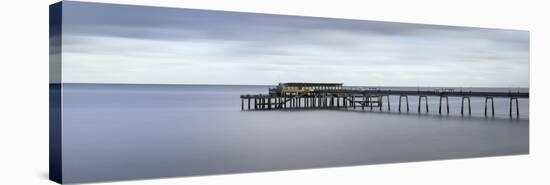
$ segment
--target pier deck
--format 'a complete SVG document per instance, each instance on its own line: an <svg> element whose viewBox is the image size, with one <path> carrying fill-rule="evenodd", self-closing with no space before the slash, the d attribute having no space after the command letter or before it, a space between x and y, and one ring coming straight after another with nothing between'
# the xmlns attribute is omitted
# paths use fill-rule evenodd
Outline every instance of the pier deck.
<svg viewBox="0 0 550 185"><path fill-rule="evenodd" d="M449 113L448 97L460 97L462 101L461 106L461 114L463 115L467 107L468 114L471 114L471 108L470 97L480 97L485 98L485 115L487 115L489 99L491 102L491 112L494 117L494 98L506 98L510 100L509 116L512 117L513 107L514 101L516 114L519 118L519 109L518 98L529 98L529 92L494 92L472 91L458 91L454 89L414 90L400 90L369 88L346 87L339 83L283 83L274 88L270 89L268 94L241 95L241 109L245 110L246 103L246 110L265 110L288 109L299 109L308 108L323 109L360 108L363 110L367 107L372 110L374 108L383 109L384 99L387 106L387 110L391 111L390 100L390 96L398 96L399 100L398 111L410 111L409 106L409 96L418 97L418 112L421 112L422 101L424 98L425 106L425 111L429 113L428 97L439 97L439 114L442 110L443 100L445 100L446 107L446 112ZM402 102L406 105L407 106L402 108Z"/></svg>

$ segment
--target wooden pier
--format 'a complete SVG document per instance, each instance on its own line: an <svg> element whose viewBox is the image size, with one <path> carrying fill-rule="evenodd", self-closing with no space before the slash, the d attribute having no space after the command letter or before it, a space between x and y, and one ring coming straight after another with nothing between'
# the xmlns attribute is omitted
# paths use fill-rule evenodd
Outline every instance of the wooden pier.
<svg viewBox="0 0 550 185"><path fill-rule="evenodd" d="M346 87L341 83L281 83L275 88L270 88L268 94L241 95L241 110L266 110L289 109L359 109L363 110L367 109L372 110L374 109L391 111L390 100L390 96L399 96L398 111L400 112L404 111L409 112L409 96L418 97L418 112L429 112L428 97L434 97L439 98L439 104L438 111L441 115L443 104L445 105L447 115L450 113L448 99L450 97L457 97L461 98L461 115L465 114L466 109L471 116L471 97L480 97L485 98L485 117L488 113L489 99L490 101L491 114L494 116L494 98L508 98L510 101L509 117L513 117L513 105L515 102L515 114L519 118L519 109L518 98L529 98L529 93L525 92L494 92L458 91L448 88L432 90L396 90L372 88L366 88ZM421 108L424 101L425 108Z"/></svg>

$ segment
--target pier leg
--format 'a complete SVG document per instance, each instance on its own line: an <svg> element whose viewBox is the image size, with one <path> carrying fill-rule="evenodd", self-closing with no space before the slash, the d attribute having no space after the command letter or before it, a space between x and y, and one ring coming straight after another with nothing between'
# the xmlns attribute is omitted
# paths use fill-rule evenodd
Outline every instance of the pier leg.
<svg viewBox="0 0 550 185"><path fill-rule="evenodd" d="M494 117L494 102L493 97L486 97L485 102L485 116L487 116L488 102L489 98L491 100L492 110L492 114Z"/></svg>
<svg viewBox="0 0 550 185"><path fill-rule="evenodd" d="M449 114L449 107L448 96L444 97L446 98L446 104L447 110L447 114Z"/></svg>
<svg viewBox="0 0 550 185"><path fill-rule="evenodd" d="M468 105L469 115L471 115L471 100L469 96L468 98Z"/></svg>
<svg viewBox="0 0 550 185"><path fill-rule="evenodd" d="M370 96L368 97L368 101L370 108L370 110L373 110L372 97Z"/></svg>
<svg viewBox="0 0 550 185"><path fill-rule="evenodd" d="M271 99L273 98L268 98L268 109L271 109L272 108L271 104L272 106L271 102Z"/></svg>
<svg viewBox="0 0 550 185"><path fill-rule="evenodd" d="M418 109L418 113L420 113L421 109L421 100L422 96L419 96Z"/></svg>
<svg viewBox="0 0 550 185"><path fill-rule="evenodd" d="M495 116L495 101L492 97L491 100L491 107L493 110L493 116Z"/></svg>
<svg viewBox="0 0 550 185"><path fill-rule="evenodd" d="M487 115L487 109L488 97L486 97L485 100L484 114L486 117Z"/></svg>
<svg viewBox="0 0 550 185"><path fill-rule="evenodd" d="M355 96L352 96L352 102L353 108L355 111L356 107Z"/></svg>
<svg viewBox="0 0 550 185"><path fill-rule="evenodd" d="M445 98L446 100L447 115L448 113L449 115L449 108L448 97L446 96L440 96L439 111L440 115L441 114L442 104L442 99Z"/></svg>
<svg viewBox="0 0 550 185"><path fill-rule="evenodd" d="M346 108L347 108L347 104L346 100L347 102L346 97L345 95L342 100L343 101L342 104L343 102L343 107Z"/></svg>
<svg viewBox="0 0 550 185"><path fill-rule="evenodd" d="M336 101L337 103L336 107L339 108L340 107L340 103L341 99L340 97L336 97Z"/></svg>
<svg viewBox="0 0 550 185"><path fill-rule="evenodd" d="M461 100L461 115L463 115L464 103L464 97L462 97Z"/></svg>
<svg viewBox="0 0 550 185"><path fill-rule="evenodd" d="M388 108L388 112L391 112L390 96L388 94L387 97L387 102Z"/></svg>
<svg viewBox="0 0 550 185"><path fill-rule="evenodd" d="M512 117L512 99L510 96L510 117Z"/></svg>
<svg viewBox="0 0 550 185"><path fill-rule="evenodd" d="M439 107L439 114L441 114L442 102L442 96L440 96Z"/></svg>
<svg viewBox="0 0 550 185"><path fill-rule="evenodd" d="M408 96L405 96L407 109L407 112L409 112L409 105Z"/></svg>
<svg viewBox="0 0 550 185"><path fill-rule="evenodd" d="M363 112L364 111L366 102L366 96L363 96L362 107Z"/></svg>
<svg viewBox="0 0 550 185"><path fill-rule="evenodd" d="M244 110L244 100L245 99L241 98L241 110Z"/></svg>
<svg viewBox="0 0 550 185"><path fill-rule="evenodd" d="M427 114L429 111L428 98L427 96L419 96L419 99L418 112L421 113L421 101L422 97L424 97L425 101L426 110ZM441 103L441 98L440 100L440 105Z"/></svg>
<svg viewBox="0 0 550 185"><path fill-rule="evenodd" d="M294 107L294 97L289 97L289 101L288 99L289 103L289 109L293 109Z"/></svg>
<svg viewBox="0 0 550 185"><path fill-rule="evenodd" d="M383 108L382 102L383 96L379 96L378 103L379 107L379 111L382 111L382 106Z"/></svg>
<svg viewBox="0 0 550 185"><path fill-rule="evenodd" d="M519 109L518 98L515 98L516 102L516 114L518 118L519 116Z"/></svg>
<svg viewBox="0 0 550 185"><path fill-rule="evenodd" d="M426 103L426 111L428 114L429 110L428 98L426 95L425 99Z"/></svg>
<svg viewBox="0 0 550 185"><path fill-rule="evenodd" d="M461 115L465 114L464 113L464 100L467 99L468 101L468 111L470 116L471 114L471 101L469 96L467 97L462 97L461 100L462 98L461 103Z"/></svg>
<svg viewBox="0 0 550 185"><path fill-rule="evenodd" d="M402 102L401 104L402 100L402 96L400 94L399 98L399 102L398 111L401 112L401 106Z"/></svg>

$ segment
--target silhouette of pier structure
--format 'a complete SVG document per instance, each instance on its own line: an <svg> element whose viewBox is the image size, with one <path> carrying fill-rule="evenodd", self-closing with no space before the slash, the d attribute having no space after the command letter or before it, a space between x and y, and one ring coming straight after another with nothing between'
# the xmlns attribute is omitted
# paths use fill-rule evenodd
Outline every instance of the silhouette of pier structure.
<svg viewBox="0 0 550 185"><path fill-rule="evenodd" d="M457 91L454 89L447 88L431 90L399 90L372 88L347 87L340 83L280 83L274 88L270 88L268 94L252 94L241 95L241 110L269 110L292 109L359 109L363 110L368 109L372 110L375 109L391 111L390 96L398 96L399 101L397 110L400 112L410 112L409 101L409 96L418 97L418 113L423 111L429 112L428 98L431 97L439 98L439 104L438 111L441 115L443 108L448 115L449 113L449 97L459 97L461 100L461 115L465 115L465 109L470 116L471 114L471 97L480 97L485 98L485 116L488 115L489 101L490 99L491 116L495 115L494 98L508 98L510 101L509 116L513 117L513 105L515 102L515 112L517 117L519 117L519 109L518 98L529 98L529 92L493 92L471 91Z"/></svg>

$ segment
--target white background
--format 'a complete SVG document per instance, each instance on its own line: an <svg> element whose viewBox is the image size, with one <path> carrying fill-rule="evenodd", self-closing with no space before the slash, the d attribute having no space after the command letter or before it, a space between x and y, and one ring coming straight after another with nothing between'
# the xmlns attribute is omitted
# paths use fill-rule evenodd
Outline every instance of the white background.
<svg viewBox="0 0 550 185"><path fill-rule="evenodd" d="M530 87L531 93L530 104L530 155L468 159L376 165L337 168L242 174L113 182L107 184L283 184L535 184L549 184L550 165L549 138L550 134L548 116L550 110L548 80L548 73L550 30L550 6L544 4L545 1L516 1L488 0L484 1L468 0L443 2L435 0L395 1L390 0L364 1L334 0L330 1L282 0L228 0L217 2L213 0L156 0L95 0L95 2L107 2L222 10L300 15L418 23L530 30ZM21 1L3 1L0 7L0 88L0 184L55 184L47 180L48 170L48 5L56 1L51 0Z"/></svg>

